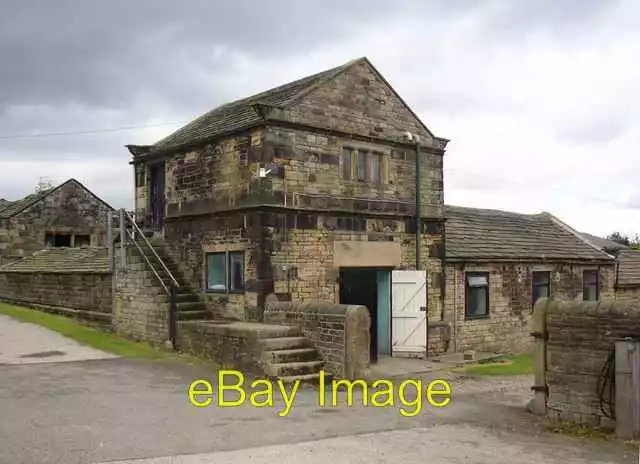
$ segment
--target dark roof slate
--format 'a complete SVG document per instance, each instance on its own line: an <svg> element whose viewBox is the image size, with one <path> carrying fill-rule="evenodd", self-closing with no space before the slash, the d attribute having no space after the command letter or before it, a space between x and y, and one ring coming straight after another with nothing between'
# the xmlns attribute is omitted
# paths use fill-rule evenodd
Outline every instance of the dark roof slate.
<svg viewBox="0 0 640 464"><path fill-rule="evenodd" d="M495 210L445 205L446 229L446 258L452 260L554 260L590 260L611 261L612 257L588 244L568 227L549 213L531 214L524 214Z"/></svg>
<svg viewBox="0 0 640 464"><path fill-rule="evenodd" d="M596 246L600 249L607 252L614 252L629 248L624 245L608 239L596 236L586 233L581 233L579 234Z"/></svg>
<svg viewBox="0 0 640 464"><path fill-rule="evenodd" d="M0 267L0 273L8 272L47 273L104 273L109 272L108 249L100 247L88 247L86 248L48 248L39 251L30 256L6 264Z"/></svg>
<svg viewBox="0 0 640 464"><path fill-rule="evenodd" d="M617 255L618 265L618 284L625 286L625 285L640 286L640 250L629 249L619 250Z"/></svg>
<svg viewBox="0 0 640 464"><path fill-rule="evenodd" d="M51 193L55 188L51 188L38 193L31 194L21 199L16 201L10 202L5 206L0 208L0 219L6 219L11 217L27 208L37 202L41 200Z"/></svg>
<svg viewBox="0 0 640 464"><path fill-rule="evenodd" d="M283 85L246 98L231 102L218 107L197 118L152 146L150 151L159 151L189 143L195 142L253 124L264 120L254 105L261 104L271 106L284 106L299 96L314 88L319 84L333 77L363 58L342 65Z"/></svg>

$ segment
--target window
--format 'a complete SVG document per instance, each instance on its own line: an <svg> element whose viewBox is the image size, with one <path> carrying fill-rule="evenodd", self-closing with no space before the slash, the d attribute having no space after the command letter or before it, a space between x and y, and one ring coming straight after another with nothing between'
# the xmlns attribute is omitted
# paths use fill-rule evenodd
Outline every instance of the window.
<svg viewBox="0 0 640 464"><path fill-rule="evenodd" d="M136 175L135 181L136 187L141 187L145 186L146 176L145 166L143 165L137 165L135 169L135 173Z"/></svg>
<svg viewBox="0 0 640 464"><path fill-rule="evenodd" d="M86 247L90 246L90 236L88 235L74 235L74 247Z"/></svg>
<svg viewBox="0 0 640 464"><path fill-rule="evenodd" d="M583 272L583 301L595 301L599 300L599 274L597 270L587 270Z"/></svg>
<svg viewBox="0 0 640 464"><path fill-rule="evenodd" d="M369 156L370 174L372 183L377 184L381 184L381 155L378 153L371 153Z"/></svg>
<svg viewBox="0 0 640 464"><path fill-rule="evenodd" d="M367 152L360 150L358 150L357 155L356 165L357 181L366 181L367 179L366 173L367 161Z"/></svg>
<svg viewBox="0 0 640 464"><path fill-rule="evenodd" d="M466 273L466 315L467 319L471 319L484 318L489 316L489 273Z"/></svg>
<svg viewBox="0 0 640 464"><path fill-rule="evenodd" d="M532 274L532 308L538 299L550 296L550 272L544 271L534 271Z"/></svg>
<svg viewBox="0 0 640 464"><path fill-rule="evenodd" d="M352 176L352 150L348 148L343 148L341 163L342 167L342 178L346 180L351 180Z"/></svg>
<svg viewBox="0 0 640 464"><path fill-rule="evenodd" d="M222 292L238 292L244 290L244 252L221 252L219 253L209 253L206 255L207 279L207 290Z"/></svg>
<svg viewBox="0 0 640 464"><path fill-rule="evenodd" d="M67 234L45 233L45 245L48 247L71 247L71 234Z"/></svg>

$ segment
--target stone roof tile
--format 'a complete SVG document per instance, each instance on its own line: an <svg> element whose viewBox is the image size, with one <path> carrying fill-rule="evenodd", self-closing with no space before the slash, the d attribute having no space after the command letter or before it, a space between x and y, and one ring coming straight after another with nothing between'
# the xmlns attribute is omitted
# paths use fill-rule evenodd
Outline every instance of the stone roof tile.
<svg viewBox="0 0 640 464"><path fill-rule="evenodd" d="M107 247L94 247L78 248L56 247L41 250L28 257L8 263L0 267L0 273L12 272L73 273L83 272L88 273L104 273L109 272L108 251Z"/></svg>

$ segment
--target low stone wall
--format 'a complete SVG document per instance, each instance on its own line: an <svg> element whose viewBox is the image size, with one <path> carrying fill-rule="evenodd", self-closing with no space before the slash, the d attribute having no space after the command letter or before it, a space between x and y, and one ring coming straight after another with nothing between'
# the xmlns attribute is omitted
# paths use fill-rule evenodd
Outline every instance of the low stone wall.
<svg viewBox="0 0 640 464"><path fill-rule="evenodd" d="M370 363L370 326L371 322L367 308L363 306L342 305L317 303L313 304L297 304L289 302L280 302L269 299L267 303L264 318L264 323L286 325L299 327L312 344L320 353L325 363L325 370L338 378L356 379L367 375Z"/></svg>
<svg viewBox="0 0 640 464"><path fill-rule="evenodd" d="M595 426L607 425L607 420L600 407L600 400L598 392L598 381L613 343L618 339L629 336L640 337L640 301L590 303L592 302L561 302L550 300L547 305L546 328L548 336L546 362L546 381L549 391L546 408L547 416L554 419L567 420Z"/></svg>
<svg viewBox="0 0 640 464"><path fill-rule="evenodd" d="M14 304L91 319L95 319L109 322L111 318L112 304L112 277L110 273L98 272L74 272L0 272L0 300Z"/></svg>
<svg viewBox="0 0 640 464"><path fill-rule="evenodd" d="M117 332L137 340L145 340L152 344L164 344L169 338L169 302L166 293L146 266L140 259L129 253L126 272L118 271L115 277L113 326Z"/></svg>

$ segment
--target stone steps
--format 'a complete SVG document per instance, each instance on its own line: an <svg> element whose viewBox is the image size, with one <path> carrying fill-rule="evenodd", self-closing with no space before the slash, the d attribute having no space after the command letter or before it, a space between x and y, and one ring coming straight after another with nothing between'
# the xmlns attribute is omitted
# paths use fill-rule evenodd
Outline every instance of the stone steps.
<svg viewBox="0 0 640 464"><path fill-rule="evenodd" d="M318 374L325 362L321 360L316 360L314 361L295 362L277 363L266 363L264 366L265 373L269 376L275 378L302 376L313 374Z"/></svg>
<svg viewBox="0 0 640 464"><path fill-rule="evenodd" d="M263 351L274 351L291 349L300 348L307 348L311 346L307 338L303 336L295 336L291 337L283 336L282 337L268 338L261 339L260 341Z"/></svg>
<svg viewBox="0 0 640 464"><path fill-rule="evenodd" d="M188 321L201 320L209 320L213 318L211 312L205 309L200 310L178 311L177 315L177 319L180 321L190 320Z"/></svg>
<svg viewBox="0 0 640 464"><path fill-rule="evenodd" d="M274 363L276 364L297 362L314 361L318 360L318 351L314 348L299 348L295 349L291 349L274 351L263 351L262 356L263 363Z"/></svg>

